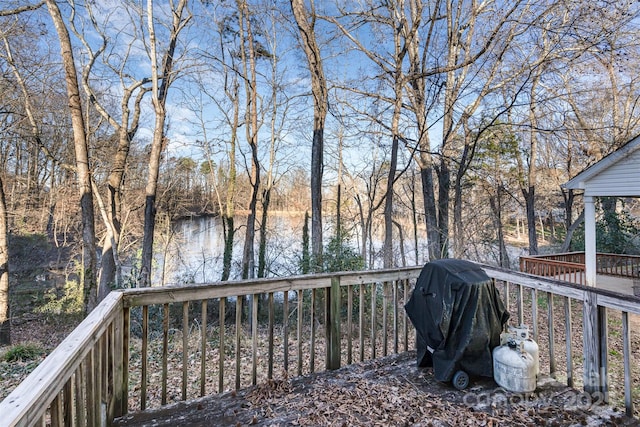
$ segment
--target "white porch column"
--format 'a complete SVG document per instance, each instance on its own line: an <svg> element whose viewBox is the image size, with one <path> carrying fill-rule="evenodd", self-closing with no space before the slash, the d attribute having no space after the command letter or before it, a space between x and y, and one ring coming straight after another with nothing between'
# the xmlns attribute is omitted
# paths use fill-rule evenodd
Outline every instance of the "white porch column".
<svg viewBox="0 0 640 427"><path fill-rule="evenodd" d="M587 286L596 286L596 232L595 209L594 197L590 196L584 196L585 224L585 282Z"/></svg>
<svg viewBox="0 0 640 427"><path fill-rule="evenodd" d="M589 287L596 287L596 234L594 198L590 196L584 196L585 216L585 282L587 286L583 308L583 320L584 324L583 331L584 365L583 375L584 387L585 392L593 394L601 392L599 326L598 317L597 295L589 291Z"/></svg>

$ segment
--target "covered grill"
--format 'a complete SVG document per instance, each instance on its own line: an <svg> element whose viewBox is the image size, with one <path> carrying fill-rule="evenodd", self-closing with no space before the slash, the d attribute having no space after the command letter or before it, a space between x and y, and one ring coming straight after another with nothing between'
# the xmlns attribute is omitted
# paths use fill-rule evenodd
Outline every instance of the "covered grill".
<svg viewBox="0 0 640 427"><path fill-rule="evenodd" d="M410 300L405 304L405 309L417 332L417 362L420 367L433 366L434 376L437 380L445 382L452 381L455 388L464 389L468 384L470 376L493 376L492 349L500 344L500 334L509 317L499 294L492 281L479 266L469 261L453 259L444 259L430 262L423 267Z"/></svg>

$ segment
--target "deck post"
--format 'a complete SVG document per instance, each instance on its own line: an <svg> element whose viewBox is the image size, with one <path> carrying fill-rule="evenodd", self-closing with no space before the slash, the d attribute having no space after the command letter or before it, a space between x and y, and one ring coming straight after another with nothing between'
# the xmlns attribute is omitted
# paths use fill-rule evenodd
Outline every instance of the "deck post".
<svg viewBox="0 0 640 427"><path fill-rule="evenodd" d="M583 332L584 364L583 379L585 392L592 394L601 392L602 379L600 377L600 353L599 313L597 299L597 295L588 289L596 286L596 240L595 207L594 198L590 196L584 196L585 224L585 281L586 285L583 309L583 317L584 325Z"/></svg>
<svg viewBox="0 0 640 427"><path fill-rule="evenodd" d="M326 289L325 297L326 309L326 370L332 370L340 368L341 360L341 352L340 335L341 331L340 324L340 278L335 276L331 278L331 286Z"/></svg>

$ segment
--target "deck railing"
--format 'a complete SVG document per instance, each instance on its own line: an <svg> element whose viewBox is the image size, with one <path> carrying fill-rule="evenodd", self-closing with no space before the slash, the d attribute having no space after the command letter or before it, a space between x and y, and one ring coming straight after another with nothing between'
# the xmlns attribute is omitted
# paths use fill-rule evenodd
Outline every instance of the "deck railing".
<svg viewBox="0 0 640 427"><path fill-rule="evenodd" d="M177 287L134 289L112 293L0 405L0 426L31 425L64 425L87 426L109 425L113 419L127 413L243 387L270 379L306 374L318 369L333 369L343 365L415 348L415 333L403 310L422 267L340 273ZM637 390L639 373L631 371L638 363L631 351L629 314L640 314L640 298L572 285L558 281L491 267L482 266L496 282L512 316L512 323L529 323L541 345L542 365L548 374L564 379L571 386L580 386L581 350L572 337L581 337L582 322L573 320L583 300L595 300L600 309L608 308L615 319L616 337L620 336L622 380L603 377L604 390L619 389L628 415L634 415L633 389ZM601 359L605 373L608 359L606 352ZM566 343L564 352L558 349L560 341Z"/></svg>
<svg viewBox="0 0 640 427"><path fill-rule="evenodd" d="M535 275L551 277L570 282L584 285L585 257L585 252L572 252L568 253L563 253L520 257L520 271ZM596 253L596 273L598 274L632 278L640 278L640 256L632 255L601 253Z"/></svg>

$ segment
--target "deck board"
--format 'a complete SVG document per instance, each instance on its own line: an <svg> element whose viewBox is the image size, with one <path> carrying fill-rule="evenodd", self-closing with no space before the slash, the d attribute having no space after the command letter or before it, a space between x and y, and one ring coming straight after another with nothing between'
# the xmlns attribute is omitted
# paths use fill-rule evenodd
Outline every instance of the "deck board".
<svg viewBox="0 0 640 427"><path fill-rule="evenodd" d="M620 412L604 406L593 407L579 403L584 394L549 379L541 380L534 395L528 397L506 392L488 378L474 378L467 390L459 391L448 384L437 382L430 368L416 368L414 351L352 365L333 371L327 371L289 379L283 378L241 390L173 404L163 408L130 414L115 421L115 426L177 426L182 427L205 426L274 425L440 425L505 425L566 425L579 424L588 419L596 425L635 425Z"/></svg>

